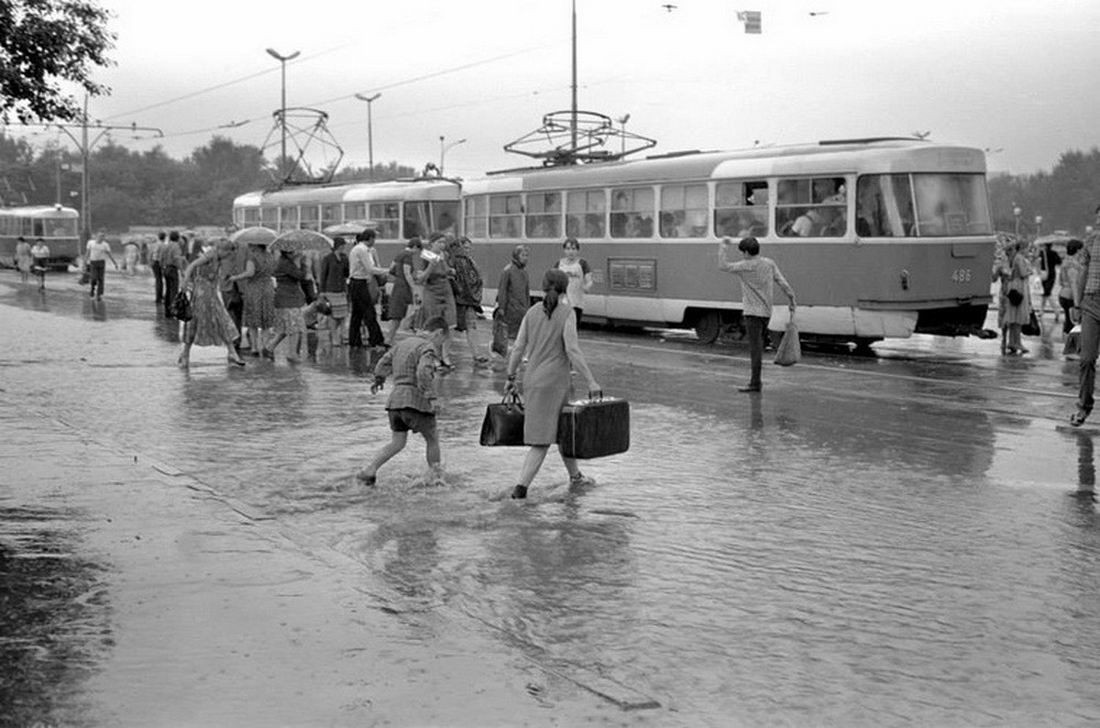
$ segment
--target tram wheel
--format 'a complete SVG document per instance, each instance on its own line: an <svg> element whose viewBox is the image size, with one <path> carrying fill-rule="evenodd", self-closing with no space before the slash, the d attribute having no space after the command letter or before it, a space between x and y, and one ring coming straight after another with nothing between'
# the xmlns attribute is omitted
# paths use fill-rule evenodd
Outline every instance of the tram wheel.
<svg viewBox="0 0 1100 728"><path fill-rule="evenodd" d="M718 338L724 328L724 324L720 313L716 311L708 311L702 313L695 322L694 329L697 338L700 343L707 344L713 344Z"/></svg>

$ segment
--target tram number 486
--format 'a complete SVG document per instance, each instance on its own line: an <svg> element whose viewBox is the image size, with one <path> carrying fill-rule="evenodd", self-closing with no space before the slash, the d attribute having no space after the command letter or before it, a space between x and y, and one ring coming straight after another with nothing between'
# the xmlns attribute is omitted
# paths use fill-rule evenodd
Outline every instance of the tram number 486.
<svg viewBox="0 0 1100 728"><path fill-rule="evenodd" d="M972 273L971 269L958 268L960 269L954 269L951 275L952 280L957 283L961 283L970 282L972 279Z"/></svg>

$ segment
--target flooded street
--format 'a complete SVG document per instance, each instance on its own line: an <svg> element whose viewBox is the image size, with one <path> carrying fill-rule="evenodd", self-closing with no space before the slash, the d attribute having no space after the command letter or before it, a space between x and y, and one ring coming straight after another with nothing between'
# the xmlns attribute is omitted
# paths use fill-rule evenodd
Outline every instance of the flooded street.
<svg viewBox="0 0 1100 728"><path fill-rule="evenodd" d="M529 505L493 499L513 485L524 450L477 445L485 404L500 399L504 372L472 368L464 342L456 344L458 370L444 378L440 424L446 483L426 480L421 438L381 470L376 489L360 487L351 476L389 436L382 395L370 395L369 356L340 352L297 364L250 359L244 369L226 368L223 349L194 349L190 371L177 370L175 322L162 320L153 305L151 278L109 274L106 301L92 302L73 275L52 275L44 295L0 270L0 436L0 559L7 596L0 603L0 668L7 672L0 710L27 724L194 724L152 705L189 702L166 685L141 696L127 693L123 680L166 674L163 661L189 663L188 641L215 627L216 609L149 629L140 645L124 634L109 576L123 566L104 557L113 548L85 535L95 492L60 500L89 456L63 443L104 443L112 465L154 463L168 493L186 499L205 487L239 514L217 525L218 534L267 529L273 534L263 556L274 574L292 574L301 558L328 565L311 578L332 581L332 603L312 605L337 625L357 623L342 595L358 593L381 631L363 659L381 671L414 662L423 685L437 685L443 709L400 704L400 680L283 698L302 712L276 717L211 696L207 724L432 725L938 725L1096 725L1100 708L1100 517L1092 500L1096 428L1065 428L1076 391L1076 363L1061 361L1061 332L1028 341L1026 357L1001 358L998 341L913 339L876 344L877 358L809 352L795 368L765 366L762 396L737 394L748 373L747 349L736 343L703 348L682 333L581 330L582 347L604 391L631 401L632 447L626 454L581 463L598 485L573 493L554 453L534 481ZM202 604L206 581L195 574L185 585L166 579L160 599ZM135 502L154 495L111 475ZM24 422L59 439L21 438ZM288 656L273 648L266 658L275 672ZM159 505L168 520L181 505L170 496Z"/></svg>

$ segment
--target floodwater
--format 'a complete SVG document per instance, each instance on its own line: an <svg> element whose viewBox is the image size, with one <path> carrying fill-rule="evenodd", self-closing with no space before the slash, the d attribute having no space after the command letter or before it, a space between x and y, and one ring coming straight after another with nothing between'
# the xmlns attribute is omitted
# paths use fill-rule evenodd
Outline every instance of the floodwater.
<svg viewBox="0 0 1100 728"><path fill-rule="evenodd" d="M574 676L596 675L629 689L622 721L693 725L1096 725L1100 715L1100 518L1091 498L1094 432L1057 429L1071 410L1076 368L1058 357L1060 332L1032 344L1029 356L1003 360L995 342L916 339L877 345L878 359L812 352L795 368L766 367L763 396L736 394L748 370L743 346L698 347L679 334L582 331L582 345L605 391L632 402L632 450L622 455L581 464L598 485L569 493L564 470L552 452L532 487L531 504L494 500L512 486L523 456L522 449L478 447L477 438L484 406L499 397L503 373L464 366L444 380L440 422L446 478L440 483L425 474L421 439L382 469L376 489L360 488L351 475L388 437L383 395L369 395L370 360L342 354L296 365L253 361L243 370L226 368L223 350L195 349L189 373L175 369L175 323L157 318L146 278L108 277L108 301L94 303L64 277L43 297L0 272L3 389L21 393L22 405L63 411L65 420L170 465L284 523L304 550L324 545L353 558L399 619L429 614L498 639L550 670ZM55 571L46 559L24 578L79 592L82 575ZM94 670L96 645L67 662L69 670ZM0 527L10 533L27 515L0 512ZM56 699L78 704L80 679Z"/></svg>

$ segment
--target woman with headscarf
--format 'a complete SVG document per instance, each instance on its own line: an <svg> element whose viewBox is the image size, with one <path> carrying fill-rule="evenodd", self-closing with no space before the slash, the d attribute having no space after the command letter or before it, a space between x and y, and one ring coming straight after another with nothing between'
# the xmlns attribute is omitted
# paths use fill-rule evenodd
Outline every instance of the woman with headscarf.
<svg viewBox="0 0 1100 728"><path fill-rule="evenodd" d="M449 236L436 232L431 235L428 250L421 253L426 265L415 274L415 280L423 286L422 301L423 320L427 321L437 317L443 318L447 322L448 330L456 324L456 307L451 281L455 270L447 263L446 250L450 241ZM443 339L441 355L441 365L449 369L454 367L450 354L450 337L448 333Z"/></svg>
<svg viewBox="0 0 1100 728"><path fill-rule="evenodd" d="M1021 240L1014 240L1005 247L1003 259L998 262L993 274L1001 283L998 317L1002 335L1001 354L1025 354L1028 350L1021 345L1021 330L1023 325L1029 322L1031 311L1029 280L1032 272L1032 268L1026 253L1027 243Z"/></svg>
<svg viewBox="0 0 1100 728"><path fill-rule="evenodd" d="M475 335L477 314L482 312L481 304L483 285L482 274L472 256L472 241L465 236L451 243L449 250L451 264L455 271L453 286L456 305L456 331L464 333L475 365L488 363L489 358L477 343Z"/></svg>
<svg viewBox="0 0 1100 728"><path fill-rule="evenodd" d="M226 240L222 240L203 252L201 256L187 266L183 275L183 289L192 288L191 302L192 318L184 324L183 346L177 362L181 368L188 368L190 352L193 345L204 346L225 345L228 363L240 366L246 365L236 351L236 343L240 335L239 331L225 307L219 293L222 266L230 265L235 251L234 244Z"/></svg>
<svg viewBox="0 0 1100 728"><path fill-rule="evenodd" d="M529 249L524 245L517 245L513 250L510 262L502 270L497 288L496 311L493 318L500 318L506 326L508 338L513 339L517 336L520 325L530 305L530 283L526 268L529 257ZM506 352L497 348L494 341L494 351L506 357Z"/></svg>
<svg viewBox="0 0 1100 728"><path fill-rule="evenodd" d="M251 341L250 345L252 356L260 356L264 345L265 331L275 324L273 271L275 262L263 245L250 245L244 269L241 273L228 277L228 281L237 283L243 297L242 323L249 331Z"/></svg>
<svg viewBox="0 0 1100 728"><path fill-rule="evenodd" d="M518 481L511 493L513 500L526 498L528 488L543 463L550 445L557 442L558 419L571 391L571 370L585 376L590 397L600 390L579 347L575 315L565 295L570 280L562 270L552 269L545 273L542 284L544 300L529 307L522 319L515 343L508 360L505 396L518 390L516 380L519 367L526 357L527 362L523 380L524 410L524 443L531 446L524 461ZM562 460L569 475L571 487L589 485L595 482L582 474L575 459L563 456Z"/></svg>

